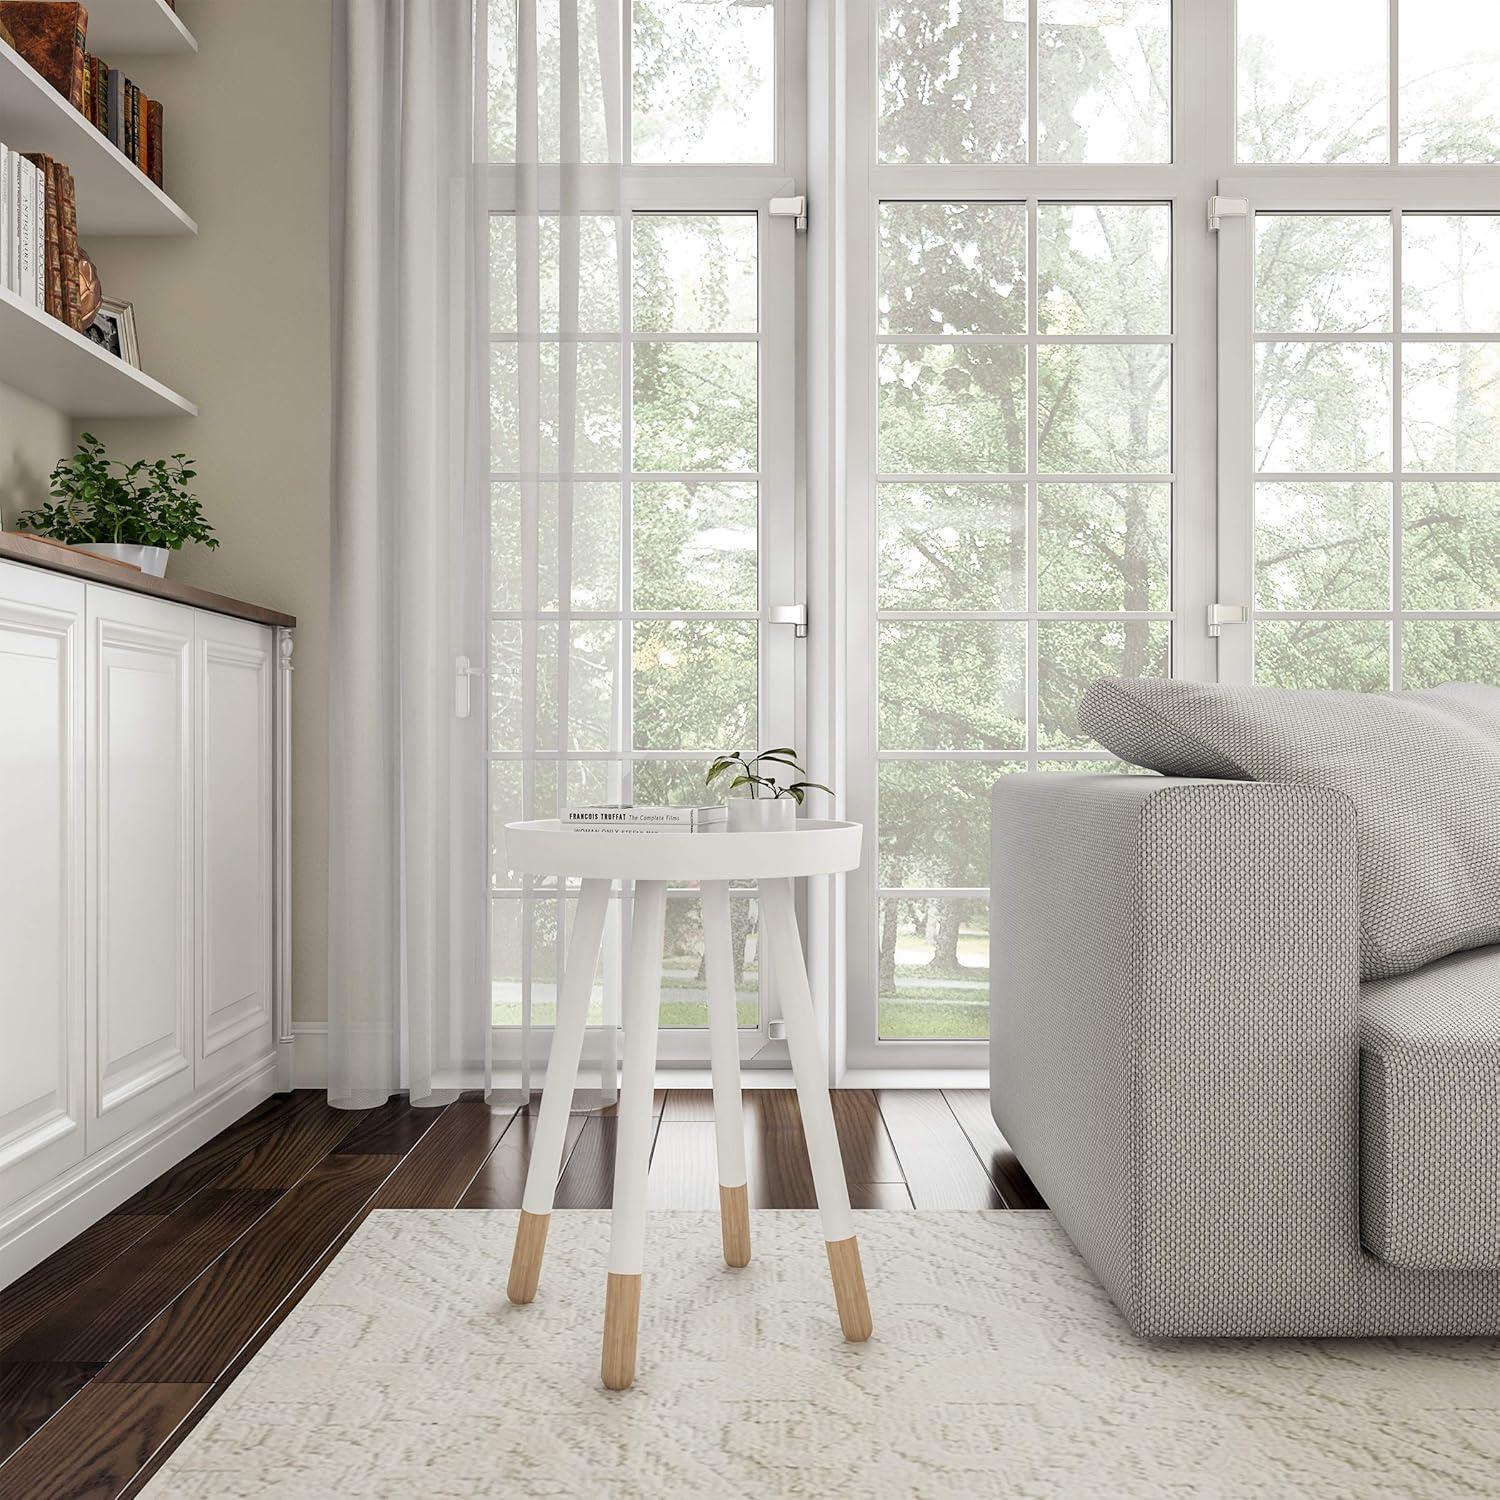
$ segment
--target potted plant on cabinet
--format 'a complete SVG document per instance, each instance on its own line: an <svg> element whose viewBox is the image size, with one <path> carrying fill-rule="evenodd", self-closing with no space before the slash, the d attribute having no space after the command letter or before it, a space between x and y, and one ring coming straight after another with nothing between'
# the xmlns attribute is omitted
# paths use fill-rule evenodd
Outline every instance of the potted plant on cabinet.
<svg viewBox="0 0 1500 1500"><path fill-rule="evenodd" d="M164 576L169 553L192 541L214 550L220 545L188 485L197 472L181 452L167 459L137 460L129 465L108 457L103 442L86 432L79 439L77 453L56 465L49 478L52 501L18 516L18 528L89 553L128 563L153 576Z"/></svg>
<svg viewBox="0 0 1500 1500"><path fill-rule="evenodd" d="M794 748L784 747L761 751L748 759L739 751L722 754L713 761L705 779L705 786L727 774L731 775L728 790L732 793L740 787L749 786L748 796L728 798L729 828L742 831L765 831L789 829L794 826L797 811L809 790L832 791L822 784L800 779L783 784L770 772L777 768L787 768L801 778L804 773Z"/></svg>

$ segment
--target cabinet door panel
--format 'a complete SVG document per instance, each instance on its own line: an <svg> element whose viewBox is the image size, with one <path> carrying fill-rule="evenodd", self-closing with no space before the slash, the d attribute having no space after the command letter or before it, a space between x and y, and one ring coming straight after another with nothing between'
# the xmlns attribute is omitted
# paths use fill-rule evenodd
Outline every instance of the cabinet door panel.
<svg viewBox="0 0 1500 1500"><path fill-rule="evenodd" d="M12 1203L84 1157L84 1058L83 653L84 585L73 580L10 564L0 564L0 1203Z"/></svg>

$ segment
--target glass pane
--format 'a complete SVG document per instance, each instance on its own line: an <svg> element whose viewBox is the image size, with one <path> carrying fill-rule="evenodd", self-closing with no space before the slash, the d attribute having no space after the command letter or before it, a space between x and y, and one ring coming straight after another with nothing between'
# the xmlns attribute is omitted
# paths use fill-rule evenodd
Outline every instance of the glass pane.
<svg viewBox="0 0 1500 1500"><path fill-rule="evenodd" d="M632 220L633 323L636 330L674 332L754 332L757 328L757 218L754 214L696 215L636 214Z"/></svg>
<svg viewBox="0 0 1500 1500"><path fill-rule="evenodd" d="M492 346L490 353L490 385L489 392L491 469L496 472L516 472L521 468L519 442L519 395L517 384L519 365L519 351L516 343L500 343Z"/></svg>
<svg viewBox="0 0 1500 1500"><path fill-rule="evenodd" d="M1038 324L1040 332L1058 334L1164 334L1171 331L1170 267L1171 210L1166 204L1041 204L1038 210Z"/></svg>
<svg viewBox="0 0 1500 1500"><path fill-rule="evenodd" d="M506 823L519 820L524 816L522 801L522 764L518 761L490 761L488 768L489 869L491 889L517 888L521 880L509 872L505 863L503 830Z"/></svg>
<svg viewBox="0 0 1500 1500"><path fill-rule="evenodd" d="M757 487L754 483L698 484L636 483L632 489L633 604L639 610L756 610L758 606L757 557L758 542Z"/></svg>
<svg viewBox="0 0 1500 1500"><path fill-rule="evenodd" d="M1044 749L1094 748L1094 743L1077 725L1077 708L1087 686L1101 676L1160 677L1168 676L1170 621L1062 621L1046 620L1038 623L1039 746Z"/></svg>
<svg viewBox="0 0 1500 1500"><path fill-rule="evenodd" d="M558 900L534 901L501 899L491 901L491 934L490 951L493 1025L520 1026L523 1020L523 946L529 942L531 957L531 1020L535 1026L549 1027L556 1024L557 981L561 960L576 914L576 900L564 900L566 928L558 934ZM601 950L595 973L586 1023L599 1026L603 1019L603 954Z"/></svg>
<svg viewBox="0 0 1500 1500"><path fill-rule="evenodd" d="M773 0L634 0L632 11L632 91L631 128L633 160L641 162L769 162L775 160L775 8Z"/></svg>
<svg viewBox="0 0 1500 1500"><path fill-rule="evenodd" d="M491 214L489 221L489 277L490 327L493 332L515 332L517 325L515 216L507 214Z"/></svg>
<svg viewBox="0 0 1500 1500"><path fill-rule="evenodd" d="M557 334L565 325L569 332L613 332L620 328L616 220L604 215L567 216L545 215L536 221L536 265L534 294L537 298L538 331ZM518 233L524 233L527 222L509 214L490 217L490 299L492 332L514 332L519 324ZM570 287L577 300L563 309L561 287ZM561 269L565 253L572 272L564 279Z"/></svg>
<svg viewBox="0 0 1500 1500"><path fill-rule="evenodd" d="M1026 747L1026 627L1024 622L964 621L885 621L879 625L879 745L889 749L1009 750Z"/></svg>
<svg viewBox="0 0 1500 1500"><path fill-rule="evenodd" d="M1303 343L1286 341L1257 344L1256 443L1258 469L1271 472L1355 472L1389 470L1391 450L1390 346L1383 344Z"/></svg>
<svg viewBox="0 0 1500 1500"><path fill-rule="evenodd" d="M1391 487L1381 484L1257 484L1255 494L1255 567L1257 608L1268 610L1386 609L1390 604Z"/></svg>
<svg viewBox="0 0 1500 1500"><path fill-rule="evenodd" d="M1404 161L1476 163L1500 161L1500 11L1492 4L1474 4L1472 0L1410 0L1400 8L1399 79L1400 153Z"/></svg>
<svg viewBox="0 0 1500 1500"><path fill-rule="evenodd" d="M494 482L490 488L489 537L489 609L499 611L520 610L523 605L521 529L522 509L520 485L512 482Z"/></svg>
<svg viewBox="0 0 1500 1500"><path fill-rule="evenodd" d="M1402 559L1403 608L1418 610L1500 610L1500 484L1418 483L1409 481L1403 485L1404 533Z"/></svg>
<svg viewBox="0 0 1500 1500"><path fill-rule="evenodd" d="M1042 472L1092 474L1167 473L1170 469L1171 351L1164 345L1045 345L1038 348L1038 463Z"/></svg>
<svg viewBox="0 0 1500 1500"><path fill-rule="evenodd" d="M678 472L708 470L750 472L758 468L757 425L757 346L753 343L674 343L636 342L634 348L634 466L636 470Z"/></svg>
<svg viewBox="0 0 1500 1500"><path fill-rule="evenodd" d="M620 356L616 343L545 342L539 346L537 372L539 409L529 422L537 433L536 469L540 472L611 472L620 469L621 442ZM525 466L521 443L522 421L520 384L521 350L515 343L494 344L491 353L491 466L497 472L517 472ZM571 382L571 420L566 420L561 405L560 363L567 361Z"/></svg>
<svg viewBox="0 0 1500 1500"><path fill-rule="evenodd" d="M574 750L596 751L620 748L619 720L620 710L617 676L619 623L610 620L573 621L570 627L571 650L569 663L567 747Z"/></svg>
<svg viewBox="0 0 1500 1500"><path fill-rule="evenodd" d="M888 202L880 205L879 234L880 278L879 331L902 334L1020 334L1026 332L1026 208L1024 204L976 203Z"/></svg>
<svg viewBox="0 0 1500 1500"><path fill-rule="evenodd" d="M1402 627L1403 635L1402 687L1421 688L1455 681L1482 682L1500 688L1500 620L1407 620Z"/></svg>
<svg viewBox="0 0 1500 1500"><path fill-rule="evenodd" d="M520 621L491 621L489 625L489 664L488 697L489 746L491 751L519 751L522 747L523 702L522 689L522 626Z"/></svg>
<svg viewBox="0 0 1500 1500"><path fill-rule="evenodd" d="M1402 417L1404 466L1409 469L1453 472L1500 470L1500 343L1446 343L1442 344L1408 344L1403 348Z"/></svg>
<svg viewBox="0 0 1500 1500"><path fill-rule="evenodd" d="M570 593L572 609L584 611L605 611L619 608L621 504L621 489L617 483L578 482L556 486L559 514L571 512L569 520L572 539Z"/></svg>
<svg viewBox="0 0 1500 1500"><path fill-rule="evenodd" d="M1402 217L1403 257L1402 327L1407 331L1500 333L1500 214L1447 216L1412 214Z"/></svg>
<svg viewBox="0 0 1500 1500"><path fill-rule="evenodd" d="M1166 162L1171 158L1171 0L1038 0L1038 148L1041 161Z"/></svg>
<svg viewBox="0 0 1500 1500"><path fill-rule="evenodd" d="M1259 214L1255 216L1256 248L1256 327L1261 331L1288 333L1348 331L1384 331L1390 328L1391 278L1391 219L1383 215Z"/></svg>
<svg viewBox="0 0 1500 1500"><path fill-rule="evenodd" d="M954 897L913 897L880 901L878 1028L881 1039L924 1038L986 1038L989 1033L989 918L987 901Z"/></svg>
<svg viewBox="0 0 1500 1500"><path fill-rule="evenodd" d="M878 606L888 609L995 610L1024 608L1026 596L1026 493L1021 484L914 485L888 484L879 487Z"/></svg>
<svg viewBox="0 0 1500 1500"><path fill-rule="evenodd" d="M1024 762L904 760L882 762L879 767L879 882L882 888L988 888L990 863L990 791L998 776L1024 770Z"/></svg>
<svg viewBox="0 0 1500 1500"><path fill-rule="evenodd" d="M634 623L632 643L634 742L638 748L700 749L710 751L753 744L756 738L758 689L757 654L758 626L754 621L710 620L648 620Z"/></svg>
<svg viewBox="0 0 1500 1500"><path fill-rule="evenodd" d="M663 759L639 759L631 761L632 799L639 804L670 806L676 805L695 806L721 802L724 798L723 785L705 786L705 776L712 759L706 754L700 757Z"/></svg>
<svg viewBox="0 0 1500 1500"><path fill-rule="evenodd" d="M1038 607L1043 610L1091 610L1164 611L1170 607L1170 531L1171 491L1168 485L1105 483L1096 485L1048 484L1038 486Z"/></svg>
<svg viewBox="0 0 1500 1500"><path fill-rule="evenodd" d="M1025 473L1026 463L1025 349L1018 345L887 345L881 348L879 378L880 469L888 473Z"/></svg>
<svg viewBox="0 0 1500 1500"><path fill-rule="evenodd" d="M1389 160L1387 40L1387 0L1327 0L1311 5L1301 0L1237 0L1238 158L1254 162L1381 162Z"/></svg>
<svg viewBox="0 0 1500 1500"><path fill-rule="evenodd" d="M1027 41L1026 0L950 0L938 6L930 0L881 0L879 26L879 158L886 162L1020 162L1026 159Z"/></svg>
<svg viewBox="0 0 1500 1500"><path fill-rule="evenodd" d="M666 901L660 1022L663 1027L706 1028L708 1024L708 1002L704 957L704 936L699 898L679 895ZM750 898L730 902L731 952L735 980L737 1021L740 1027L753 1028L759 1024L759 904Z"/></svg>
<svg viewBox="0 0 1500 1500"><path fill-rule="evenodd" d="M1291 688L1383 691L1389 688L1389 625L1382 621L1354 620L1260 620L1255 626L1255 680L1259 683Z"/></svg>

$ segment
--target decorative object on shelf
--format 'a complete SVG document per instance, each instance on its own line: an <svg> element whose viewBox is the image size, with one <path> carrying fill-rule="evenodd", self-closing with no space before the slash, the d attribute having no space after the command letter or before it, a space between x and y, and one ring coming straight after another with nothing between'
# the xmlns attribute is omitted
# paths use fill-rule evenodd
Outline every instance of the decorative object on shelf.
<svg viewBox="0 0 1500 1500"><path fill-rule="evenodd" d="M83 332L91 341L134 368L141 368L140 357L132 304L104 297Z"/></svg>
<svg viewBox="0 0 1500 1500"><path fill-rule="evenodd" d="M669 832L695 832L724 827L729 816L724 805L688 806L659 806L616 804L566 808L561 819L565 828L596 831L623 830L638 832L657 830Z"/></svg>
<svg viewBox="0 0 1500 1500"><path fill-rule="evenodd" d="M78 256L78 281L77 304L79 320L79 331L86 330L103 304L102 287L95 264L80 250Z"/></svg>
<svg viewBox="0 0 1500 1500"><path fill-rule="evenodd" d="M83 110L83 99L88 13L85 6L72 0L0 0L0 18L10 33L11 45L32 68L76 109Z"/></svg>
<svg viewBox="0 0 1500 1500"><path fill-rule="evenodd" d="M86 432L79 439L77 452L52 470L50 492L56 501L19 515L17 527L100 556L133 563L154 577L164 574L169 553L192 541L214 550L220 545L187 484L197 473L184 453L173 454L169 459L137 460L131 464L108 458L103 442Z"/></svg>
<svg viewBox="0 0 1500 1500"><path fill-rule="evenodd" d="M705 786L726 774L734 775L728 786L731 793L743 786L751 787L748 797L731 797L729 803L729 828L742 831L791 828L807 791L818 790L831 793L831 789L822 784L803 780L781 784L774 775L762 774L762 769L788 768L800 777L805 773L794 748L782 747L761 751L747 760L739 750L721 755L714 760L705 778Z"/></svg>

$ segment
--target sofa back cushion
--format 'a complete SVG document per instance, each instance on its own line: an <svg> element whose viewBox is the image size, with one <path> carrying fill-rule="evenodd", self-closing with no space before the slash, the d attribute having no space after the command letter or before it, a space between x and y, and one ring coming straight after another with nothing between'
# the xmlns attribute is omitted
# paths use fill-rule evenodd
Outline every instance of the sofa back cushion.
<svg viewBox="0 0 1500 1500"><path fill-rule="evenodd" d="M1298 783L1341 790L1353 803L1357 824L1363 978L1375 979L1411 972L1449 953L1500 942L1500 688L1468 683L1394 694L1222 686L1174 680L1105 678L1090 685L1078 715L1085 731L1122 759L1169 775Z"/></svg>

